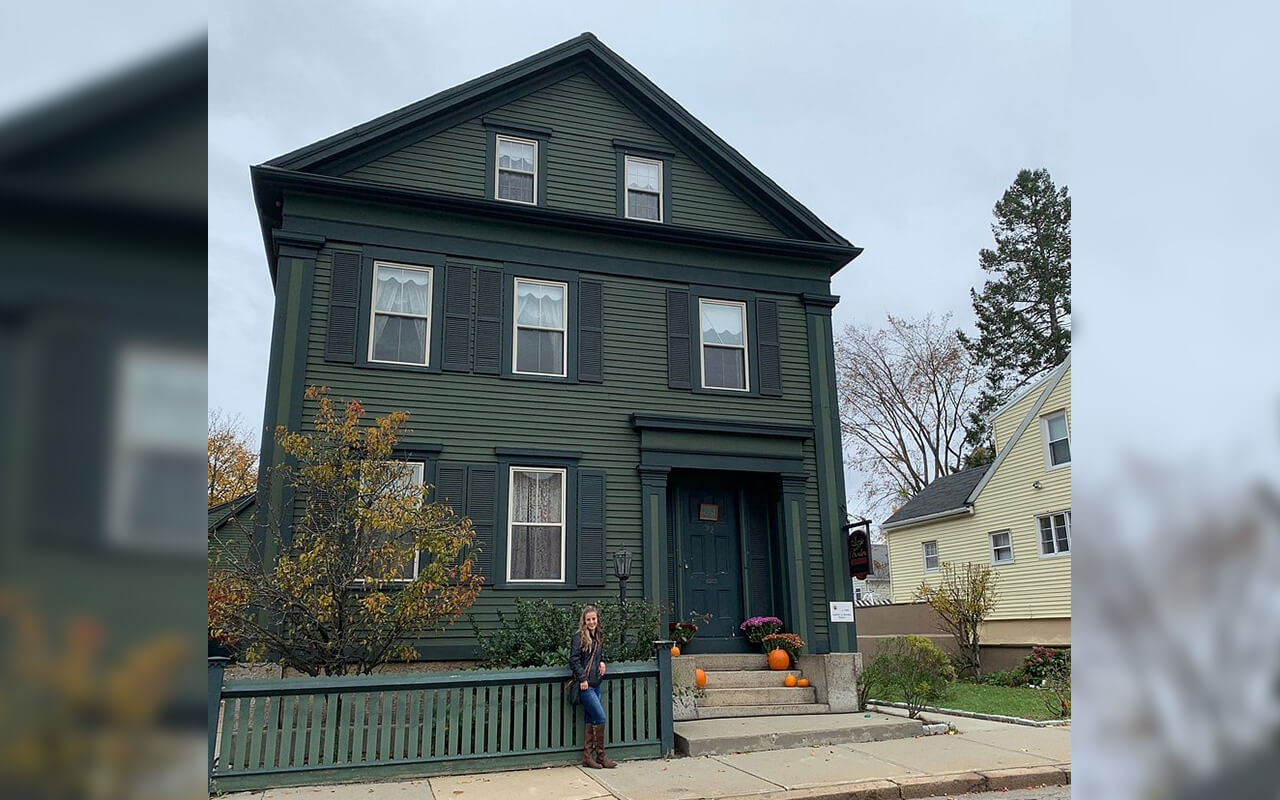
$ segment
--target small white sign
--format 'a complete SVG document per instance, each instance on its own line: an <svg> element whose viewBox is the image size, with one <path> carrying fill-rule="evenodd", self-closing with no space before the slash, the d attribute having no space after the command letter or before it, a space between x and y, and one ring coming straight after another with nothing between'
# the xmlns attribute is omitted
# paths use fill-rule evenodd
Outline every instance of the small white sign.
<svg viewBox="0 0 1280 800"><path fill-rule="evenodd" d="M830 622L854 622L854 606L852 602L830 602Z"/></svg>

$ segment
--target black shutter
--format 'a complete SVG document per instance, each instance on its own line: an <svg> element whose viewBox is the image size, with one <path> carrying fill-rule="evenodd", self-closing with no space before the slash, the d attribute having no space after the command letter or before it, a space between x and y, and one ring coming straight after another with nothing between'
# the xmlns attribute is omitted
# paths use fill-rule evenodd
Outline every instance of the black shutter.
<svg viewBox="0 0 1280 800"><path fill-rule="evenodd" d="M501 366L503 319L503 272L497 269L480 268L477 275L476 308L475 361L474 370L477 374L500 374Z"/></svg>
<svg viewBox="0 0 1280 800"><path fill-rule="evenodd" d="M585 382L603 382L603 284L592 281L581 281L579 285L578 336L578 380Z"/></svg>
<svg viewBox="0 0 1280 800"><path fill-rule="evenodd" d="M445 288L442 369L448 371L469 372L471 368L470 359L470 332L472 267L450 264L445 268Z"/></svg>
<svg viewBox="0 0 1280 800"><path fill-rule="evenodd" d="M760 395L783 396L782 386L777 302L770 300L756 300L758 349L758 382Z"/></svg>
<svg viewBox="0 0 1280 800"><path fill-rule="evenodd" d="M479 551L475 559L475 565L487 585L493 585L497 579L494 565L498 563L495 552L497 538L496 534L497 514L497 469L495 465L475 465L468 466L467 484L468 488L467 513L471 520L475 531L475 541Z"/></svg>
<svg viewBox="0 0 1280 800"><path fill-rule="evenodd" d="M355 363L361 278L361 258L359 254L348 252L334 252L332 260L325 361L348 363Z"/></svg>
<svg viewBox="0 0 1280 800"><path fill-rule="evenodd" d="M605 586L605 521L606 499L606 472L602 470L579 469L578 473L577 512L578 535L577 540L577 586Z"/></svg>
<svg viewBox="0 0 1280 800"><path fill-rule="evenodd" d="M466 515L466 465L452 462L440 462L437 466L437 473L433 499L434 502L441 502L451 506L454 512L459 515Z"/></svg>
<svg viewBox="0 0 1280 800"><path fill-rule="evenodd" d="M668 361L669 387L675 389L691 389L690 341L689 291L673 290L667 292Z"/></svg>

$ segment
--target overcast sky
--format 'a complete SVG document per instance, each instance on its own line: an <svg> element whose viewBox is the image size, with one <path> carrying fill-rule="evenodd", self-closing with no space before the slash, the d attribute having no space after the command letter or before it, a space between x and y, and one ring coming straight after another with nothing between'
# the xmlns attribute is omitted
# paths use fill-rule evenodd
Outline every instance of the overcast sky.
<svg viewBox="0 0 1280 800"><path fill-rule="evenodd" d="M1021 167L1047 167L1058 183L1069 183L1067 105L1070 38L1068 4L1062 2L821 4L802 14L797 4L647 3L644 14L620 13L621 5L595 3L309 3L305 5L223 2L211 18L209 296L210 405L240 415L254 428L261 423L273 299L249 184L247 168L490 71L590 30L865 253L838 274L831 289L843 298L835 313L837 325L881 321L886 313L955 312L957 324L971 325L968 289L982 282L976 251L990 243L991 208Z"/></svg>

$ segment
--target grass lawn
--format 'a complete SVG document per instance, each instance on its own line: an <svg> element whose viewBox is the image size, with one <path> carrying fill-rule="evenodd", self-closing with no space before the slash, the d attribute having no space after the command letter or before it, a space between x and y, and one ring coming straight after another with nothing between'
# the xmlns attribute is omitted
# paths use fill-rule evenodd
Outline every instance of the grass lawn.
<svg viewBox="0 0 1280 800"><path fill-rule="evenodd" d="M994 686L964 682L956 682L952 686L949 698L932 705L945 708L1020 717L1025 719L1040 720L1058 719L1058 715L1049 713L1044 699L1053 695L1046 691L1022 688ZM902 702L902 696L886 690L877 690L874 694L881 700Z"/></svg>

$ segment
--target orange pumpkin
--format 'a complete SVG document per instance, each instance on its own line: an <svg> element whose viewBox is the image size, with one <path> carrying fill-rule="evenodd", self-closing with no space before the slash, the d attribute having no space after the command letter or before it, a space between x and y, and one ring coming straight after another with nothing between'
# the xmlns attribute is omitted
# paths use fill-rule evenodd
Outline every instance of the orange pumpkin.
<svg viewBox="0 0 1280 800"><path fill-rule="evenodd" d="M797 685L800 687L807 687L811 684L807 678L802 678L798 680Z"/></svg>
<svg viewBox="0 0 1280 800"><path fill-rule="evenodd" d="M784 682L785 686L789 687L793 687L797 686L797 679L793 674L789 674L785 677Z"/></svg>
<svg viewBox="0 0 1280 800"><path fill-rule="evenodd" d="M702 668L697 668L695 672L696 680L696 684L698 688L704 688L707 684L707 674Z"/></svg>
<svg viewBox="0 0 1280 800"><path fill-rule="evenodd" d="M768 652L768 664L771 670L780 671L790 669L790 657L786 650L780 649L776 649Z"/></svg>
<svg viewBox="0 0 1280 800"><path fill-rule="evenodd" d="M681 652L678 646L673 645L670 650L672 657L678 657Z"/></svg>

